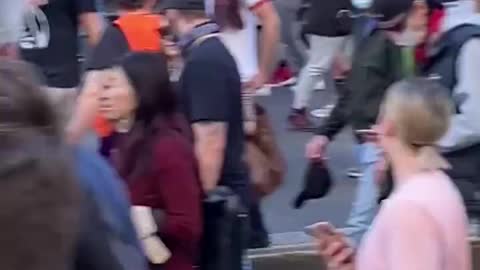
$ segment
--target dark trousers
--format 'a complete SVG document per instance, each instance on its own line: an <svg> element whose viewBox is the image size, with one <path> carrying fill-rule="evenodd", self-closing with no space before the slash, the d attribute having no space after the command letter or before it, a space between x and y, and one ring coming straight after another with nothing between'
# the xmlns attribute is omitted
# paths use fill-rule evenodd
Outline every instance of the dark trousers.
<svg viewBox="0 0 480 270"><path fill-rule="evenodd" d="M449 153L444 155L451 165L452 169L446 171L458 188L463 197L469 217L480 217L480 144L460 150Z"/></svg>
<svg viewBox="0 0 480 270"><path fill-rule="evenodd" d="M250 229L249 232L249 248L253 249L256 248L266 248L269 244L269 239L268 232L264 223L259 201L251 204L249 210Z"/></svg>

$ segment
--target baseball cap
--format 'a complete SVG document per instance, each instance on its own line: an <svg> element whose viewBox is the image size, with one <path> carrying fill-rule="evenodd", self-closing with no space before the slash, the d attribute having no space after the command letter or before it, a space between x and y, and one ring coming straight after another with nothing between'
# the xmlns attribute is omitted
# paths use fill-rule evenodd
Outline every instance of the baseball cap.
<svg viewBox="0 0 480 270"><path fill-rule="evenodd" d="M329 192L333 184L331 176L328 168L325 163L321 162L311 162L306 172L305 173L303 187L302 191L300 192L293 202L293 207L297 209L301 208L307 201L312 200L319 199L325 197Z"/></svg>
<svg viewBox="0 0 480 270"><path fill-rule="evenodd" d="M385 29L390 29L395 27L402 23L405 19L409 11L412 7L415 2L420 0L374 0L371 8L371 12L376 15L379 15L378 22L378 27Z"/></svg>
<svg viewBox="0 0 480 270"><path fill-rule="evenodd" d="M173 9L180 10L205 10L205 5L204 0L163 0L161 6L163 10Z"/></svg>

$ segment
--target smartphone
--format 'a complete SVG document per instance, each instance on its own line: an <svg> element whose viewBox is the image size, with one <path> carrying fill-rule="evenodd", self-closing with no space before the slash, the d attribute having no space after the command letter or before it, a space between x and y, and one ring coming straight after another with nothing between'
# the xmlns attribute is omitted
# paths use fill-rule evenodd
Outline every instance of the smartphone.
<svg viewBox="0 0 480 270"><path fill-rule="evenodd" d="M336 234L335 231L335 227L328 222L319 222L312 225L310 225L304 228L304 232L308 235L318 238L325 236L331 236Z"/></svg>

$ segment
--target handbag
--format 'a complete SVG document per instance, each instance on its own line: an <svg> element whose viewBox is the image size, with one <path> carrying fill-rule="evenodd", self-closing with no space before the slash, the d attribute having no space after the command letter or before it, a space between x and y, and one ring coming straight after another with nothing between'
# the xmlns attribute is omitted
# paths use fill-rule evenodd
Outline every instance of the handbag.
<svg viewBox="0 0 480 270"><path fill-rule="evenodd" d="M247 138L245 156L245 160L248 166L252 183L257 195L261 197L267 196L271 194L280 187L284 180L286 169L286 163L276 141L275 135L266 110L261 106L255 103L257 127L255 133Z"/></svg>

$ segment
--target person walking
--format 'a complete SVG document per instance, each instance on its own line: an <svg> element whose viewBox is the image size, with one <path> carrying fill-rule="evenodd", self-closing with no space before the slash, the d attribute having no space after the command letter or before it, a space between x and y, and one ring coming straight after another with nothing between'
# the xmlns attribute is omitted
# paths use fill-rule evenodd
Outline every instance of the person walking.
<svg viewBox="0 0 480 270"><path fill-rule="evenodd" d="M242 100L244 115L244 125L245 131L249 134L254 134L256 127L255 103L254 99L255 95L270 95L270 87L266 86L269 79L277 50L276 44L279 39L279 32L280 22L274 6L270 1L254 0L231 0L227 1L211 0L206 0L206 6L207 12L215 21L220 27L222 40L233 56L237 63L243 85ZM258 26L261 26L260 43L258 40Z"/></svg>
<svg viewBox="0 0 480 270"><path fill-rule="evenodd" d="M357 252L340 233L324 225L319 226L316 231L319 251L331 269L354 270L391 270L395 269L448 270L472 270L472 259L468 239L466 210L459 192L451 180L443 171L450 166L434 146L446 132L453 112L453 105L446 89L427 79L413 78L394 84L388 91L374 134L386 158L393 168L395 191L389 199L383 203L377 217Z"/></svg>
<svg viewBox="0 0 480 270"><path fill-rule="evenodd" d="M292 129L299 130L309 130L314 127L308 117L307 110L312 94L316 84L321 81L325 81L328 73L331 68L335 58L341 50L346 38L350 33L350 18L342 15L341 10L352 10L350 0L330 1L312 0L307 15L307 22L305 26L304 32L308 34L310 49L309 47L308 59L299 76L298 82L294 89L294 97L290 113L288 117L288 121Z"/></svg>
<svg viewBox="0 0 480 270"><path fill-rule="evenodd" d="M273 73L269 86L275 87L290 86L295 84L301 69L305 63L305 52L306 48L299 39L300 35L301 25L297 17L302 5L302 0L275 0L273 2L279 15L280 21L280 33L281 41L283 46L282 55L276 69Z"/></svg>
<svg viewBox="0 0 480 270"><path fill-rule="evenodd" d="M220 38L236 61L243 85L242 97L243 117L245 133L251 137L255 134L257 127L257 117L254 96L266 90L265 85L270 77L270 72L274 62L277 49L276 44L279 40L280 30L280 23L276 9L272 2L259 0L232 0L228 1L209 0L205 3L214 2L212 15L220 27ZM251 204L250 215L251 229L249 245L251 249L269 246L268 234L260 210L259 201ZM260 42L257 37L257 25L261 25Z"/></svg>
<svg viewBox="0 0 480 270"><path fill-rule="evenodd" d="M207 204L216 198L224 197L225 192L218 192L224 187L231 190L234 194L235 200L223 206L215 206L215 212L218 217L212 216L205 216L204 223L213 226L220 224L231 226L227 233L232 230L240 232L236 234L222 235L221 231L211 232L211 228L204 228L215 235L210 235L215 243L213 247L204 246L202 264L205 269L229 269L240 270L245 247L243 242L245 235L241 224L231 225L232 220L247 215L241 208L248 208L250 203L249 180L247 167L243 160L244 154L245 135L243 126L242 107L242 84L240 75L234 58L227 47L223 42L218 26L212 22L205 12L205 5L203 0L172 0L164 2L164 7L171 26L180 38L185 65L179 83L180 100L187 118L193 131L194 149L198 163L198 172L202 188L207 197ZM229 221L221 219L218 215L218 209L223 209L228 212L224 216L235 217ZM232 246L234 250L227 257L219 255L232 250ZM232 203L238 205L237 210L232 210ZM205 213L210 213L209 209L204 208ZM221 243L231 243L231 247ZM215 222L219 217L221 221ZM236 236L238 240L232 241Z"/></svg>
<svg viewBox="0 0 480 270"><path fill-rule="evenodd" d="M417 43L422 43L427 19L426 5L423 1L407 0L376 0L372 7L372 13L382 15L373 33L365 39L358 49L353 59L352 69L346 82L344 91L340 92L340 96L332 113L326 121L317 131L317 135L307 144L306 151L307 158L322 162L326 155L326 149L329 144L342 128L349 124L353 126L356 138L359 144L359 158L362 174L358 181L354 202L346 226L347 234L357 245L369 227L376 213L377 205L377 186L374 180L374 172L379 150L375 145L365 140L364 135L368 134L370 127L375 124L383 97L388 86L401 79L415 74L414 57L414 49Z"/></svg>
<svg viewBox="0 0 480 270"><path fill-rule="evenodd" d="M161 265L152 261L150 269L183 270L192 270L196 262L202 227L201 210L201 202L202 194L197 175L195 158L189 126L186 120L178 111L178 103L174 92L170 84L166 57L156 53L143 52L130 54L121 60L119 64L109 71L107 87L100 95L100 111L105 118L113 122L119 135L114 142L112 160L119 173L128 185L131 201L134 206L147 207L152 210L157 230L153 235L158 236L170 251L171 257Z"/></svg>
<svg viewBox="0 0 480 270"><path fill-rule="evenodd" d="M447 8L443 32L436 41L437 54L430 54L424 74L433 78L438 78L439 82L449 90L456 106L456 110L452 118L450 127L448 131L438 144L444 155L453 166L447 172L458 186L464 198L473 227L472 233L478 235L478 225L480 217L480 202L477 195L480 191L477 180L480 176L479 164L480 144L480 124L477 118L480 112L478 106L480 99L480 93L478 89L478 77L476 73L471 71L478 69L480 66L477 60L480 55L480 3L476 0L477 10L468 8L472 3L468 1L460 1L455 9L461 13L453 13ZM466 6L465 11L461 11L461 6Z"/></svg>
<svg viewBox="0 0 480 270"><path fill-rule="evenodd" d="M103 29L103 22L96 12L96 0L27 0L27 7L24 17L24 23L19 44L23 59L34 64L45 79L46 92L50 99L55 104L55 108L62 116L63 126L70 119L77 95L77 88L80 82L80 65L77 58L79 51L78 33L80 29L86 33L89 45L93 47L100 39Z"/></svg>

